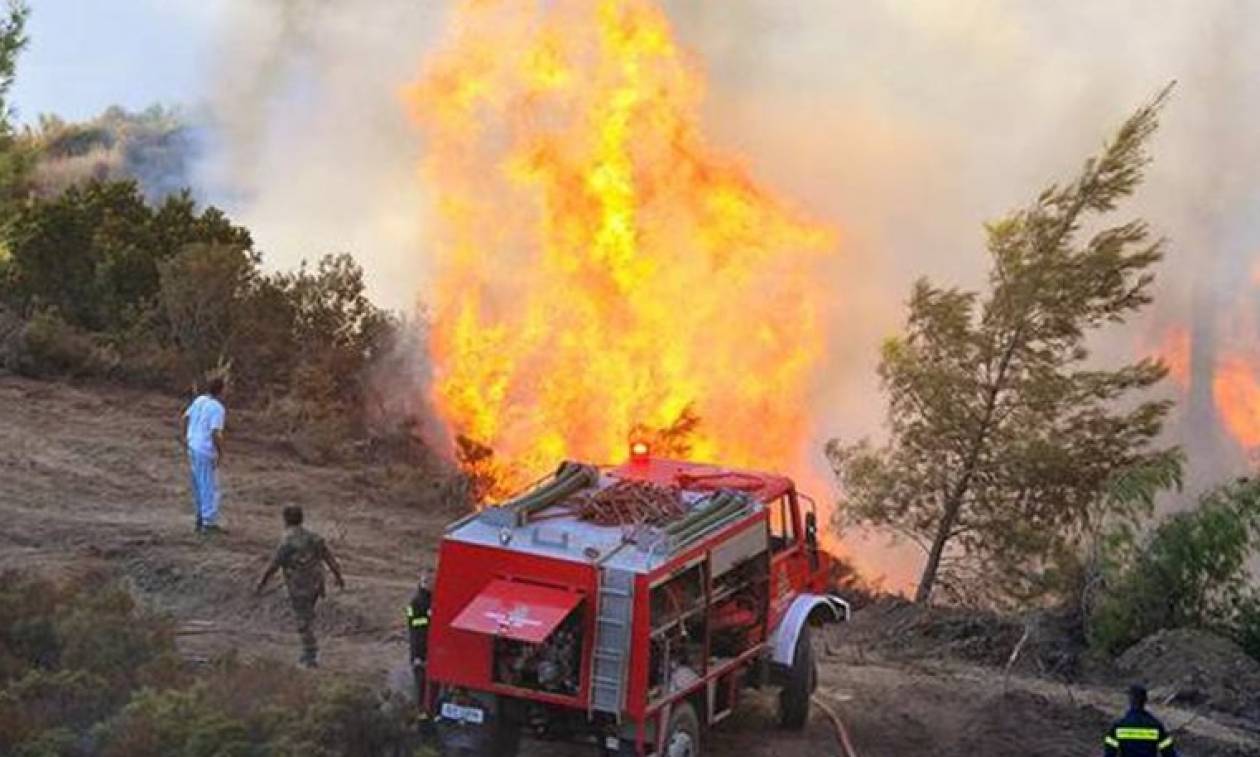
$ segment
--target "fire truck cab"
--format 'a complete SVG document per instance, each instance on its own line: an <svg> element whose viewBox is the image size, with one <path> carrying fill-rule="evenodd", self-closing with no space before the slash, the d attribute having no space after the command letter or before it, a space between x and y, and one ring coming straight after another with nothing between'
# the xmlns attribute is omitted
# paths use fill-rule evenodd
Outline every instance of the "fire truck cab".
<svg viewBox="0 0 1260 757"><path fill-rule="evenodd" d="M587 740L607 755L699 756L708 729L732 714L743 688L779 687L779 717L784 727L803 728L817 678L809 627L848 619L849 605L831 592L834 559L819 547L814 508L787 477L650 457L638 446L627 463L609 470L567 461L549 479L501 505L483 510L449 525L440 548L430 634L426 708L434 715L444 754L514 755L522 738Z"/></svg>

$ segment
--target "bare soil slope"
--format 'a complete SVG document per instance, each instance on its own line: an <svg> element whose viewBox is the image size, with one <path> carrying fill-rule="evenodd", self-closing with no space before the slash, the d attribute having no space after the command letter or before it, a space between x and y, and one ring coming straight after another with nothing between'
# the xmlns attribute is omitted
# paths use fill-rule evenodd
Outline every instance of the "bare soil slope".
<svg viewBox="0 0 1260 757"><path fill-rule="evenodd" d="M145 602L176 617L181 652L194 661L230 651L285 660L296 659L297 645L287 604L280 591L256 599L250 592L279 535L279 511L286 503L304 504L312 527L326 536L343 564L350 587L322 605L318 624L324 668L314 675L346 675L377 684L386 681L406 659L400 619L418 565L429 561L442 525L454 515L441 505L439 480L407 479L382 466L316 466L302 463L287 445L261 430L259 419L229 409L229 447L223 470L225 534L208 540L195 536L178 427L180 403L173 398L135 391L38 382L0 375L0 569L18 567L54 574L104 568L128 579ZM991 668L955 660L889 658L841 630L819 643L822 665L819 695L842 715L862 757L941 755L1069 755L1096 752L1109 716L1122 704L1112 691L1068 688L1021 675L1006 681ZM786 734L774 728L774 699L764 695L751 697L737 714L714 732L711 743L714 754L747 757L838 754L830 721L818 713L802 734ZM1164 709L1169 725L1187 724L1181 739L1195 755L1260 755L1260 738L1240 720ZM586 751L533 748L532 755L582 754Z"/></svg>

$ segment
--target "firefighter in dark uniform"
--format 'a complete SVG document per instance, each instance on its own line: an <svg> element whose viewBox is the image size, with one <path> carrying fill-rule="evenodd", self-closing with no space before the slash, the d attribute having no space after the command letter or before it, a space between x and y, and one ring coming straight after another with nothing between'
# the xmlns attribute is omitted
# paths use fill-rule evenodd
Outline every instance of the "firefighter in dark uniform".
<svg viewBox="0 0 1260 757"><path fill-rule="evenodd" d="M426 703L426 684L427 640L431 615L432 593L429 587L430 577L428 569L422 569L420 575L416 591L405 610L405 617L408 628L410 648L410 660L416 685L417 701L420 705L422 718L426 718L427 714L424 710Z"/></svg>
<svg viewBox="0 0 1260 757"><path fill-rule="evenodd" d="M1147 692L1143 686L1135 685L1129 688L1130 708L1124 716L1113 724L1104 739L1104 757L1178 757L1171 735L1167 732L1162 723L1146 710Z"/></svg>
<svg viewBox="0 0 1260 757"><path fill-rule="evenodd" d="M302 507L288 506L283 509L283 518L286 528L284 536L266 570L257 584L256 593L261 593L267 582L277 570L283 569L285 583L297 623L297 629L303 646L299 664L312 668L317 667L317 643L313 628L316 604L325 594L324 565L330 569L339 588L344 590L345 584L338 564L322 537L304 528Z"/></svg>

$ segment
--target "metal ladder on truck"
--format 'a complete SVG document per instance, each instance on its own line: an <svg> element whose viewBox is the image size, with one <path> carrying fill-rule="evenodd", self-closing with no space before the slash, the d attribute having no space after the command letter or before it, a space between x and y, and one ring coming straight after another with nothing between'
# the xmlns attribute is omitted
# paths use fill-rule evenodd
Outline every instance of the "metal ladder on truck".
<svg viewBox="0 0 1260 757"><path fill-rule="evenodd" d="M591 710L611 714L619 718L623 708L633 609L634 575L632 571L604 568L600 572L596 612L596 624L591 671Z"/></svg>

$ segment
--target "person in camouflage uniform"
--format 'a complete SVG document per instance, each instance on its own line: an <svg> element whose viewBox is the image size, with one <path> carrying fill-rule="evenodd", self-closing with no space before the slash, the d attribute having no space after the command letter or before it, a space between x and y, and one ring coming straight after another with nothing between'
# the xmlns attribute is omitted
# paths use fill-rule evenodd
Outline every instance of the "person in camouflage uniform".
<svg viewBox="0 0 1260 757"><path fill-rule="evenodd" d="M299 664L308 667L316 667L317 644L313 628L316 603L325 595L324 565L330 569L339 588L344 590L345 584L338 564L322 537L304 528L302 507L294 506L284 507L283 515L286 531L269 565L257 584L256 593L260 593L276 570L283 569L285 583L295 615L303 649Z"/></svg>

